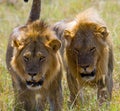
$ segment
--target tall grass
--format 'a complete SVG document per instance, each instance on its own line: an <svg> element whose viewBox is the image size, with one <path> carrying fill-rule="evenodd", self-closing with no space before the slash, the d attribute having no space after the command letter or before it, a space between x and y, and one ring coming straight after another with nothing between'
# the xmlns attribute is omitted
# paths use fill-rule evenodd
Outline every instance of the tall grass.
<svg viewBox="0 0 120 111"><path fill-rule="evenodd" d="M85 88L85 97L86 103L83 105L78 105L74 108L72 109L68 109L68 104L67 102L69 98L69 91L67 85L66 79L64 77L63 81L64 85L63 86L64 100L63 111L114 111L120 111L120 67L119 69L120 63L120 1L118 0L42 0L42 7L41 18L45 19L48 23L52 24L60 20L65 19L72 19L80 12L90 7L96 7L100 13L102 18L106 21L108 27L113 40L114 46L114 51L115 61L114 72L113 76L114 80L113 97L109 108L104 107L106 106L99 107L97 106L96 91L95 89L87 88ZM20 0L14 5L10 5L6 3L0 4L0 111L12 111L12 106L14 102L14 94L13 92L11 78L6 69L5 58L6 49L7 45L8 38L13 28L19 25L25 24L28 17L31 6L31 4L32 0L27 4L25 3L21 0Z"/></svg>

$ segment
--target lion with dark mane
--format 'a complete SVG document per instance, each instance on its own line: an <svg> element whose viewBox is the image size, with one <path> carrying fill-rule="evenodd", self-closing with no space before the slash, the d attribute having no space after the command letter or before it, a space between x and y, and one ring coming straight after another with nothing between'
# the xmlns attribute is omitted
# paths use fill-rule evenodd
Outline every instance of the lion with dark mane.
<svg viewBox="0 0 120 111"><path fill-rule="evenodd" d="M33 4L29 19L28 20L26 25L20 26L14 29L9 39L6 57L6 61L8 70L11 75L12 78L13 86L15 93L15 106L14 111L20 111L24 110L27 111L44 111L45 109L45 104L47 100L50 104L50 110L53 111L61 111L62 109L62 90L61 86L62 72L62 64L61 57L59 53L59 49L61 45L61 42L59 41L54 33L51 29L49 25L43 21L39 21L40 5L41 1L39 0L33 0Z"/></svg>
<svg viewBox="0 0 120 111"><path fill-rule="evenodd" d="M113 83L112 77L113 67L113 54L112 43L107 26L104 22L99 16L95 9L89 9L81 13L72 21L66 22L68 21L63 21L56 23L53 29L54 29L59 38L63 42L62 51L64 52L64 58L66 66L67 72L67 79L70 92L70 99L72 103L79 92L81 93L82 88L88 85L92 87L97 86L98 90L98 99L101 105L104 101L111 99ZM65 51L63 51L64 48Z"/></svg>

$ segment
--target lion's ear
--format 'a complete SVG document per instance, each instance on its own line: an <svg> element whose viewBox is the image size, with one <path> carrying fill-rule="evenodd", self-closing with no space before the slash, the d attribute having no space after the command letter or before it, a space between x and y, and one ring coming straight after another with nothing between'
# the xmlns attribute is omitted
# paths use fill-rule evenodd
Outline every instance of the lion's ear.
<svg viewBox="0 0 120 111"><path fill-rule="evenodd" d="M73 32L69 30L65 30L63 35L65 39L66 39L69 44L74 36L74 33Z"/></svg>
<svg viewBox="0 0 120 111"><path fill-rule="evenodd" d="M61 45L61 43L58 39L54 39L49 42L49 46L56 52L60 49Z"/></svg>
<svg viewBox="0 0 120 111"><path fill-rule="evenodd" d="M15 39L12 41L12 47L17 47L15 48L22 49L24 47L23 42L22 44L19 40Z"/></svg>
<svg viewBox="0 0 120 111"><path fill-rule="evenodd" d="M108 36L109 33L106 27L104 26L102 26L98 28L97 31L98 32L101 34L104 39Z"/></svg>

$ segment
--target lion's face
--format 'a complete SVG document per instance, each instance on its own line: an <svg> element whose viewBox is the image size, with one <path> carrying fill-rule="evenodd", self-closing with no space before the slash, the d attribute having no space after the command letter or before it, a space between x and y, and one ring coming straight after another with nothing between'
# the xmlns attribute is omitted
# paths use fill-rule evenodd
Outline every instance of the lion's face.
<svg viewBox="0 0 120 111"><path fill-rule="evenodd" d="M72 32L71 32L67 30L65 31L64 35L67 40L67 44L66 53L68 64L70 64L70 68L74 71L73 72L77 74L77 77L79 77L83 79L84 80L90 81L95 79L98 68L98 63L100 58L100 54L104 48L105 46L103 34L104 36L107 33L105 28L103 27L99 27L99 29L97 29L97 26L93 24L82 24L74 34L73 29Z"/></svg>
<svg viewBox="0 0 120 111"><path fill-rule="evenodd" d="M48 68L48 64L51 64L47 62L50 62L50 58L51 58L47 49L44 45L39 43L40 42L33 42L35 41L32 42L25 47L20 54L18 58L20 63L24 64L21 67L23 71L24 69L25 74L24 75L26 82L27 86L30 87L41 87L43 85L44 81L45 75L47 72Z"/></svg>
<svg viewBox="0 0 120 111"><path fill-rule="evenodd" d="M38 89L42 87L45 84L50 81L50 80L54 75L55 71L57 70L58 64L57 56L57 52L61 45L60 41L55 38L53 38L55 35L52 33L46 33L49 35L43 35L40 33L41 35L38 34L33 36L29 35L26 35L26 31L21 37L22 37L22 40L18 40L18 39L13 40L14 54L13 59L12 57L11 65L12 65L14 69L20 77L25 83L28 88L31 89ZM52 40L50 37L50 36L52 36ZM51 69L52 71L54 73L51 73ZM28 32L30 33L29 30ZM24 37L24 41L23 39ZM37 37L34 37L35 36Z"/></svg>

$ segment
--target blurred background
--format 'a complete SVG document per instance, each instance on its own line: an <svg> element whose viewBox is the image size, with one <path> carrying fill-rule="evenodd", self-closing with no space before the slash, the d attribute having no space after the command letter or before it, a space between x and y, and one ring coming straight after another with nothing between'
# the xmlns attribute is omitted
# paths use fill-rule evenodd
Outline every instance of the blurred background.
<svg viewBox="0 0 120 111"><path fill-rule="evenodd" d="M107 25L113 40L114 46L114 54L115 58L114 62L115 62L113 78L114 78L113 98L112 99L111 104L109 108L107 108L103 106L99 108L96 103L97 102L96 97L96 91L95 89L87 88L85 90L85 96L86 102L84 106L80 105L76 106L76 108L70 109L69 110L67 105L68 105L67 101L69 98L69 92L65 78L63 80L63 84L64 102L63 111L115 111L120 111L120 0L42 0L41 17L41 18L46 20L51 25L58 21L65 19L72 19L79 13L90 7L94 7L96 8ZM8 39L10 34L15 27L26 23L31 7L32 0L28 0L30 1L28 3L24 3L23 0L0 0L0 111L13 111L12 106L14 103L14 95L12 87L11 78L6 69L5 56Z"/></svg>

